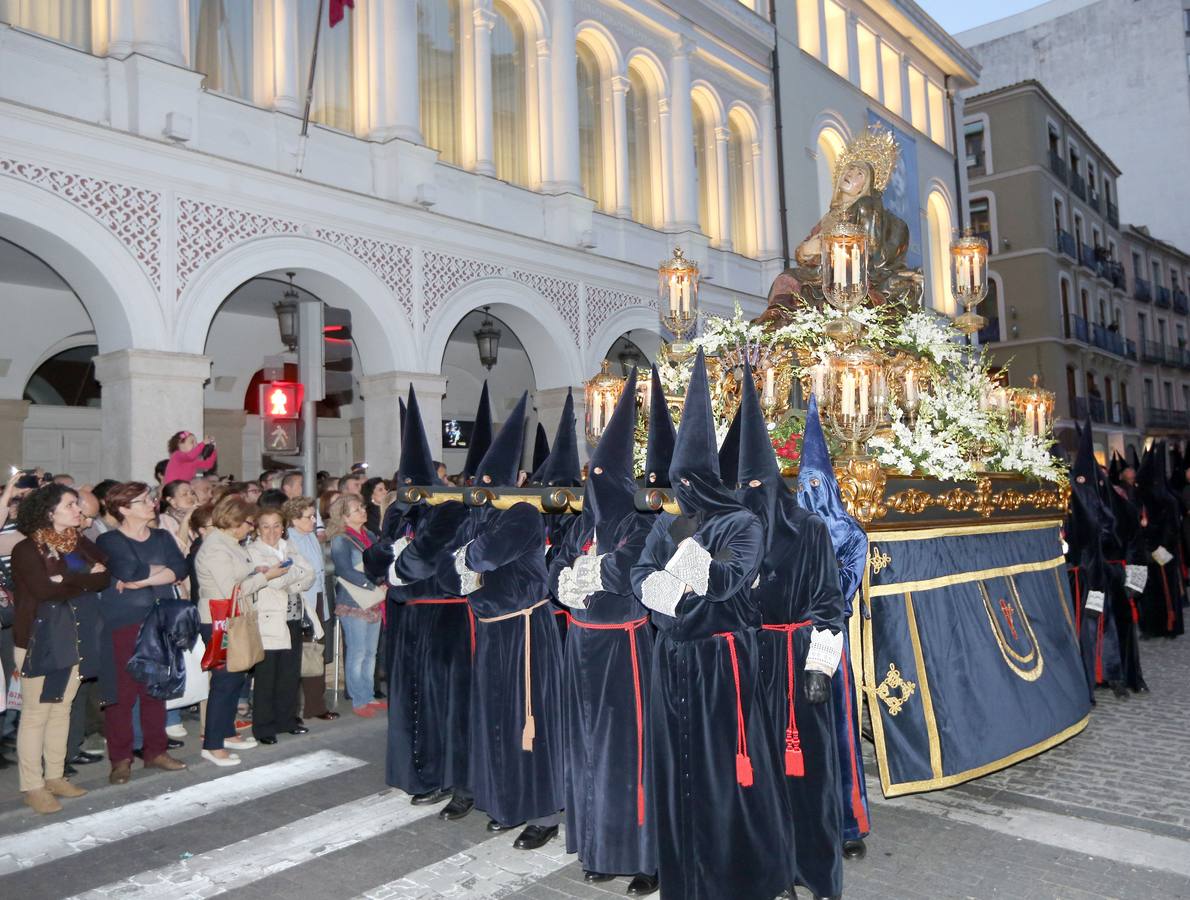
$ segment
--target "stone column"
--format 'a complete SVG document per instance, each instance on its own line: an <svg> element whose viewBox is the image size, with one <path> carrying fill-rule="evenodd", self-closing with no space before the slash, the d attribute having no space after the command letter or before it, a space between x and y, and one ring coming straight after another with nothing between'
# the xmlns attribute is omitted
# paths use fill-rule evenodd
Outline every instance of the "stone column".
<svg viewBox="0 0 1190 900"><path fill-rule="evenodd" d="M419 108L417 6L415 0L373 0L366 7L368 17L366 35L369 81L368 138L383 141L395 137L421 144Z"/></svg>
<svg viewBox="0 0 1190 900"><path fill-rule="evenodd" d="M493 120L491 70L491 36L497 15L490 6L489 0L477 0L473 11L474 77L475 135L475 171L487 175L495 175L493 141Z"/></svg>
<svg viewBox="0 0 1190 900"><path fill-rule="evenodd" d="M671 148L673 144L671 125L670 102L668 97L659 97L657 100L659 145L662 198L661 220L665 229L672 231L677 230L676 225L677 220L674 197L675 187L673 167L667 163L671 158Z"/></svg>
<svg viewBox="0 0 1190 900"><path fill-rule="evenodd" d="M673 227L677 230L698 230L698 211L693 142L690 55L695 45L682 36L675 44L670 62L670 99L671 163L673 182Z"/></svg>
<svg viewBox="0 0 1190 900"><path fill-rule="evenodd" d="M258 105L291 115L300 115L303 106L305 85L302 81L302 73L305 68L300 59L298 17L296 0L263 0L255 9L254 24L254 49L259 58L254 69L257 77L254 92Z"/></svg>
<svg viewBox="0 0 1190 900"><path fill-rule="evenodd" d="M573 390L576 433L579 452L580 464L585 463L591 449L586 444L584 435L585 429L585 386L577 385L572 388L561 387L537 390L533 397L537 412L537 421L541 423L547 434L552 446L568 390ZM526 467L532 459L533 441L527 437L525 451Z"/></svg>
<svg viewBox="0 0 1190 900"><path fill-rule="evenodd" d="M550 8L552 48L550 56L551 68L552 120L552 161L547 178L551 190L560 193L581 193L581 178L579 167L577 64L575 41L575 23L574 0L553 0Z"/></svg>
<svg viewBox="0 0 1190 900"><path fill-rule="evenodd" d="M217 470L222 475L233 475L241 480L247 477L244 455L244 432L247 421L247 413L242 409L207 408L204 412L204 435L212 437L216 442L218 450ZM259 468L258 460L255 468Z"/></svg>
<svg viewBox="0 0 1190 900"><path fill-rule="evenodd" d="M718 238L715 244L717 248L728 251L732 249L732 203L728 156L729 152L730 130L725 127L717 127L714 132L716 152L715 193L717 209L715 211L718 224Z"/></svg>
<svg viewBox="0 0 1190 900"><path fill-rule="evenodd" d="M202 436L204 421L203 387L210 376L211 359L199 355L149 350L120 350L94 357L95 377L102 387L102 473L123 480L137 479L152 483L154 464L164 457L168 438L178 430L189 430Z"/></svg>
<svg viewBox="0 0 1190 900"><path fill-rule="evenodd" d="M909 57L903 54L900 59L900 77L902 97L902 118L913 125L912 98L909 75Z"/></svg>
<svg viewBox="0 0 1190 900"><path fill-rule="evenodd" d="M415 388L431 451L437 457L441 452L441 402L446 386L446 378L437 374L396 371L361 377L358 380L364 404L364 449L370 472L385 478L391 477L398 467L400 455L400 437L399 400L407 397L410 383Z"/></svg>
<svg viewBox="0 0 1190 900"><path fill-rule="evenodd" d="M156 0L108 0L107 13L107 55L121 59L135 53L173 65L184 66L187 54L183 46L182 4L175 2L160 2Z"/></svg>
<svg viewBox="0 0 1190 900"><path fill-rule="evenodd" d="M859 88L861 82L858 42L858 19L853 11L848 10L845 15L848 64L848 79Z"/></svg>
<svg viewBox="0 0 1190 900"><path fill-rule="evenodd" d="M612 114L614 153L615 186L614 215L626 219L631 217L631 204L627 147L626 94L629 89L630 82L627 76L618 74L611 77L610 82L612 101Z"/></svg>
<svg viewBox="0 0 1190 900"><path fill-rule="evenodd" d="M30 403L22 399L0 399L0 467L0 478L7 480L9 466L23 467L23 430Z"/></svg>
<svg viewBox="0 0 1190 900"><path fill-rule="evenodd" d="M760 106L761 187L759 196L763 197L762 214L760 218L761 227L759 244L763 258L773 255L779 251L781 230L779 197L777 148L773 96L767 92Z"/></svg>

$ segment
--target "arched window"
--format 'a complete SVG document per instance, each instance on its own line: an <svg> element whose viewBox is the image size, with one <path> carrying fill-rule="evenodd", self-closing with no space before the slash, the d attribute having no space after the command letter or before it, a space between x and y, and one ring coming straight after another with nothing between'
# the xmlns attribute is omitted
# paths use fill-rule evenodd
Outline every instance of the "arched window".
<svg viewBox="0 0 1190 900"><path fill-rule="evenodd" d="M7 20L13 25L65 43L88 52L92 50L91 12L92 0L7 0L7 3L0 3L0 20Z"/></svg>
<svg viewBox="0 0 1190 900"><path fill-rule="evenodd" d="M495 2L494 7L496 14L491 40L493 139L494 161L498 178L520 185L528 185L526 86L526 63L524 31L516 14L505 3Z"/></svg>
<svg viewBox="0 0 1190 900"><path fill-rule="evenodd" d="M950 289L949 256L949 248L952 235L952 224L949 206L941 193L936 190L929 195L927 206L927 216L929 236L931 304L935 310L951 315L955 315L956 307Z"/></svg>
<svg viewBox="0 0 1190 900"><path fill-rule="evenodd" d="M717 216L717 197L714 193L717 175L716 166L716 148L713 123L700 103L694 102L692 108L693 137L699 226L703 234L714 240L719 239Z"/></svg>
<svg viewBox="0 0 1190 900"><path fill-rule="evenodd" d="M250 4L227 5L221 0L190 0L190 52L191 68L205 75L205 86L209 90L249 100L253 97L252 77L253 63L253 10Z"/></svg>
<svg viewBox="0 0 1190 900"><path fill-rule="evenodd" d="M345 9L345 20L333 29L318 20L319 0L301 0L299 8L299 40L303 91L308 81L309 68L316 29L321 25L321 31L310 116L311 120L339 130L350 132L354 130L353 43L353 10L349 7Z"/></svg>
<svg viewBox="0 0 1190 900"><path fill-rule="evenodd" d="M835 163L846 144L843 138L835 129L827 127L823 129L819 134L817 141L817 149L816 164L819 200L819 213L825 212L829 206L833 190L833 182Z"/></svg>
<svg viewBox="0 0 1190 900"><path fill-rule="evenodd" d="M729 118L728 164L731 214L731 230L733 249L738 253L748 256L756 256L759 248L756 184L756 162L753 151L754 143L754 130L745 113L737 109Z"/></svg>
<svg viewBox="0 0 1190 900"><path fill-rule="evenodd" d="M626 97L627 158L632 219L653 228L657 225L661 206L655 187L661 180L654 177L654 149L657 145L654 137L657 126L656 98L639 69L633 66L628 71L629 87Z"/></svg>
<svg viewBox="0 0 1190 900"><path fill-rule="evenodd" d="M583 192L602 209L607 209L607 193L604 181L603 126L602 117L602 88L599 63L594 54L585 44L579 42L576 46L580 174Z"/></svg>
<svg viewBox="0 0 1190 900"><path fill-rule="evenodd" d="M100 407L100 384L95 380L93 359L98 353L97 345L86 345L65 350L56 354L40 365L27 382L23 394L23 399L35 404L61 406Z"/></svg>
<svg viewBox="0 0 1190 900"><path fill-rule="evenodd" d="M420 115L420 128L426 145L439 151L442 161L458 164L458 102L459 66L458 43L459 13L457 0L418 0L418 60Z"/></svg>

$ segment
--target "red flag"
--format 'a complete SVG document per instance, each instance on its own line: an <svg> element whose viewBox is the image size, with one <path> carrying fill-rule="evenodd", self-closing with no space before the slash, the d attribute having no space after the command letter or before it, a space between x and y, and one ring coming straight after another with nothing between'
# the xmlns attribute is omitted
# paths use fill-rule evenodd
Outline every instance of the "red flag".
<svg viewBox="0 0 1190 900"><path fill-rule="evenodd" d="M329 27L333 27L343 20L345 15L345 6L354 9L354 0L330 0L329 7Z"/></svg>

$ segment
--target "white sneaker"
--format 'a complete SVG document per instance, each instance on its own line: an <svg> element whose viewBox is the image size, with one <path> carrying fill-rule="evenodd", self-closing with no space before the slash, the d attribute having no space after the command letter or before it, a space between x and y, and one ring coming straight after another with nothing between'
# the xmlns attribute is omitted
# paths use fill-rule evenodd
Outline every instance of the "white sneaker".
<svg viewBox="0 0 1190 900"><path fill-rule="evenodd" d="M241 764L241 760L236 754L230 754L226 757L220 757L216 756L210 751L204 749L201 752L201 758L219 767L229 767Z"/></svg>
<svg viewBox="0 0 1190 900"><path fill-rule="evenodd" d="M225 749L232 750L242 750L254 748L258 746L256 739L250 736L241 736L234 738L224 738Z"/></svg>
<svg viewBox="0 0 1190 900"><path fill-rule="evenodd" d="M188 733L183 724L179 724L166 727L165 731L168 737L179 740L187 736Z"/></svg>

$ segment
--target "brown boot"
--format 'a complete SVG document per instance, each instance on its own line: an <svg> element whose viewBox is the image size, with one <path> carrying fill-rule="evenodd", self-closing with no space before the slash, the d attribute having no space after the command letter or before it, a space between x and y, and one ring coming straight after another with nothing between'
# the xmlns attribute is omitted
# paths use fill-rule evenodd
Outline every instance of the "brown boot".
<svg viewBox="0 0 1190 900"><path fill-rule="evenodd" d="M119 785L128 783L131 777L131 760L123 760L113 764L112 770L109 776L109 782L114 785Z"/></svg>
<svg viewBox="0 0 1190 900"><path fill-rule="evenodd" d="M72 784L64 778L58 779L47 779L45 782L45 787L50 793L56 797L69 798L76 798L84 796L89 792Z"/></svg>
<svg viewBox="0 0 1190 900"><path fill-rule="evenodd" d="M62 806L49 790L44 787L24 792L24 803L39 814L52 814L62 810Z"/></svg>
<svg viewBox="0 0 1190 900"><path fill-rule="evenodd" d="M145 762L145 768L156 768L168 771L177 771L186 769L187 765L166 753L160 754L152 759Z"/></svg>

